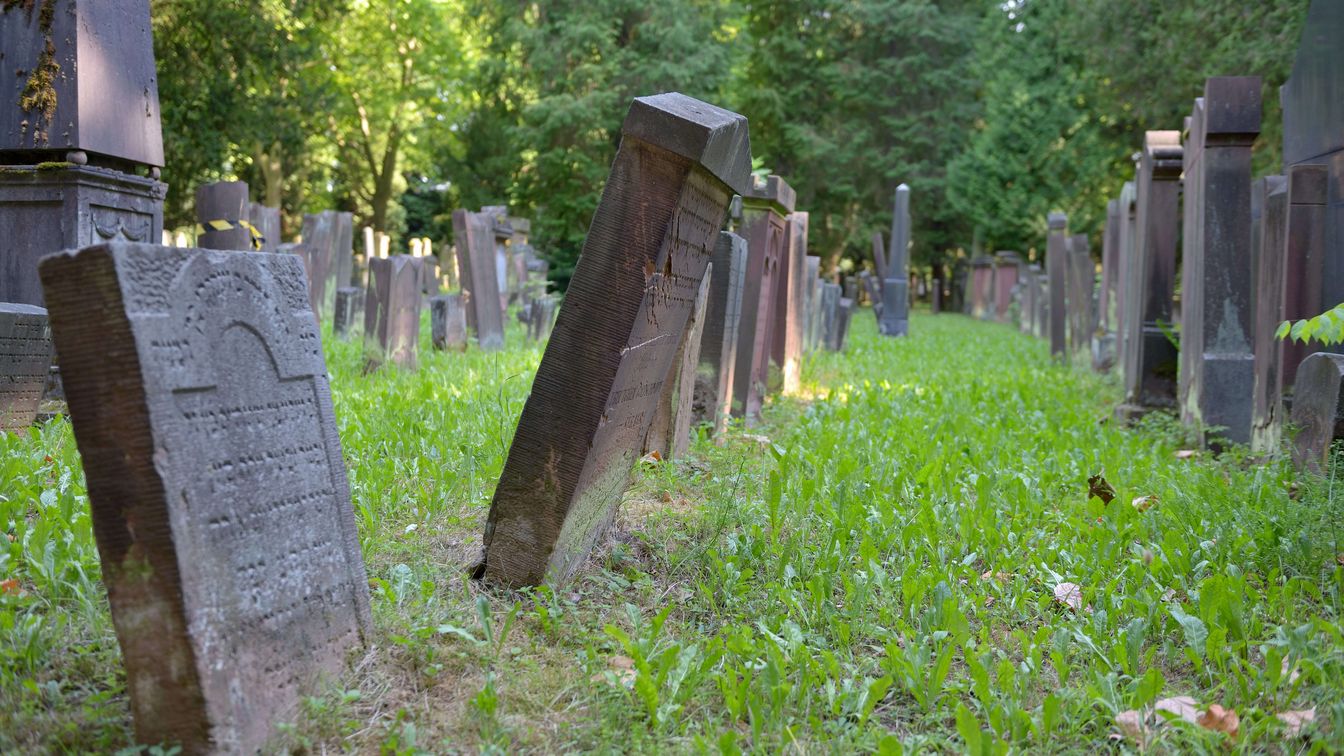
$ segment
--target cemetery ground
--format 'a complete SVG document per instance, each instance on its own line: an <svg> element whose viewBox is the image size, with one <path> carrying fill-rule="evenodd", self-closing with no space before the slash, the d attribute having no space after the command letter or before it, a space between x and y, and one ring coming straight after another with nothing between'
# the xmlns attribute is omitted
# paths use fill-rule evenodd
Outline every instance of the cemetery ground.
<svg viewBox="0 0 1344 756"><path fill-rule="evenodd" d="M373 599L375 629L369 649L290 717L281 747L318 752L706 751L1073 752L1098 749L1287 751L1344 748L1344 635L1340 623L1344 576L1344 499L1331 478L1299 476L1283 461L1197 453L1176 422L1155 414L1134 430L1108 419L1121 391L1113 379L1055 364L1041 340L964 317L915 315L908 339L881 339L867 310L856 315L848 353L817 352L806 359L802 398L773 399L759 428L733 428L724 447L699 436L686 460L641 463L611 536L568 587L518 592L489 590L468 578L491 497L541 353L513 325L507 351L434 352L422 327L421 370L363 373L360 344L325 339L334 397ZM28 439L0 438L0 751L115 751L132 740L125 682L99 569L77 451L67 422L59 419Z"/></svg>

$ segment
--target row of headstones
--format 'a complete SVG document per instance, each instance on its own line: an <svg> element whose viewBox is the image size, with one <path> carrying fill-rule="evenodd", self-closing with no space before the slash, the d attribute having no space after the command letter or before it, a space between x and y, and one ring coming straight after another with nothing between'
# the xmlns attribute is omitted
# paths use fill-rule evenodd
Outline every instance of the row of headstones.
<svg viewBox="0 0 1344 756"><path fill-rule="evenodd" d="M113 242L45 257L39 270L87 484L102 571L124 660L138 741L181 744L186 752L252 752L263 746L314 676L336 672L370 633L369 597L321 343L320 314L326 306L326 252L316 250L322 229L306 229L302 254L260 254ZM671 456L686 436L685 405L711 407L717 432L731 413L753 417L771 384L773 358L783 389L798 386L801 352L809 347L843 348L853 303L818 277L819 259L806 256L807 214L792 212L793 193L779 177L752 184L746 118L680 94L635 99L623 128L623 140L518 426L489 514L477 576L506 587L565 582L610 525L634 464L651 447ZM6 343L43 343L49 330L40 313L21 311L0 321ZM403 288L419 297L424 279L412 272L381 286L383 263L370 260L370 297ZM468 251L481 222L461 213L468 226L458 243L462 277L491 288ZM743 197L738 233L722 231L734 193ZM339 215L329 231L342 249L346 235ZM497 317L501 307L478 308L478 317ZM389 258L388 269L417 265Z"/></svg>

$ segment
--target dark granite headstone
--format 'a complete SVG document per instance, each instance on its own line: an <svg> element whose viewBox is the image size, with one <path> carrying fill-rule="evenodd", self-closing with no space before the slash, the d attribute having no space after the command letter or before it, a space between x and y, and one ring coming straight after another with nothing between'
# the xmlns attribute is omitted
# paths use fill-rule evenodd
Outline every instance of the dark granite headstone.
<svg viewBox="0 0 1344 756"><path fill-rule="evenodd" d="M1122 331L1125 401L1118 411L1123 417L1134 418L1153 408L1173 408L1176 403L1176 383L1179 352L1168 336L1173 327L1176 261L1183 148L1178 131L1148 131L1136 171L1134 208L1136 233L1132 239L1133 245L1125 257L1124 278L1120 288L1126 298L1121 311L1126 314ZM1127 235L1120 229L1116 244ZM1125 210L1117 203L1117 217Z"/></svg>
<svg viewBox="0 0 1344 756"><path fill-rule="evenodd" d="M734 373L736 366L748 254L746 240L734 233L720 232L712 259L713 270L701 346L694 405L699 422L712 422L716 437L726 431L733 404Z"/></svg>
<svg viewBox="0 0 1344 756"><path fill-rule="evenodd" d="M249 188L247 182L234 181L205 184L197 188L195 195L195 211L200 232L197 239L197 247L219 250L250 251L254 249L252 232L239 221L247 221L250 226Z"/></svg>
<svg viewBox="0 0 1344 756"><path fill-rule="evenodd" d="M733 402L734 414L753 420L758 417L763 399L767 391L771 347L773 343L774 305L786 245L786 216L793 211L796 196L794 190L779 176L771 175L764 182L756 181L743 194L743 216L739 232L748 242L748 266L744 285Z"/></svg>
<svg viewBox="0 0 1344 756"><path fill-rule="evenodd" d="M879 272L880 285L884 293L880 330L884 335L896 337L907 335L909 330L910 291L909 272L909 261L911 237L910 188L902 182L895 191L894 208L886 270Z"/></svg>
<svg viewBox="0 0 1344 756"><path fill-rule="evenodd" d="M1310 356L1299 366L1290 423L1298 430L1294 442L1293 459L1299 468L1321 473L1328 471L1328 457L1333 441L1344 437L1344 355L1317 353Z"/></svg>
<svg viewBox="0 0 1344 756"><path fill-rule="evenodd" d="M395 255L388 258L374 259L370 265L370 279L365 298L364 325L364 350L366 370L372 370L387 362L409 370L417 370L420 317L422 304L421 285L421 259L405 255Z"/></svg>
<svg viewBox="0 0 1344 756"><path fill-rule="evenodd" d="M534 299L520 310L520 316L527 327L528 339L533 342L545 342L549 337L555 321L556 300L552 295L545 295Z"/></svg>
<svg viewBox="0 0 1344 756"><path fill-rule="evenodd" d="M872 254L874 262L874 269L876 270L878 279L883 281L887 276L887 258L886 245L882 233L879 231L873 233L872 240Z"/></svg>
<svg viewBox="0 0 1344 756"><path fill-rule="evenodd" d="M1284 418L1281 366L1283 343L1276 338L1276 331L1283 318L1285 256L1287 251L1288 215L1288 194L1285 176L1269 176L1257 180L1252 187L1253 224L1252 257L1254 283L1252 290L1254 377L1254 390L1252 408L1251 447L1257 452L1272 452L1277 450L1282 433Z"/></svg>
<svg viewBox="0 0 1344 756"><path fill-rule="evenodd" d="M433 347L438 350L465 351L468 340L466 319L465 294L435 296L429 300L432 341Z"/></svg>
<svg viewBox="0 0 1344 756"><path fill-rule="evenodd" d="M46 310L32 305L0 303L0 433L7 431L22 432L34 423L42 402L52 360L52 345Z"/></svg>
<svg viewBox="0 0 1344 756"><path fill-rule="evenodd" d="M879 328L879 332L881 332L885 303L883 299L882 284L867 270L861 272L859 278L861 285L861 291L866 294Z"/></svg>
<svg viewBox="0 0 1344 756"><path fill-rule="evenodd" d="M685 96L673 93L635 99L623 125L621 143L559 315L520 419L490 511L484 537L485 556L475 575L498 584L517 586L566 582L608 530L640 451L691 314L733 193L746 193L751 160L746 118Z"/></svg>
<svg viewBox="0 0 1344 756"><path fill-rule="evenodd" d="M697 366L699 361L711 280L714 273L711 261L702 280L691 316L686 325L677 354L657 405L645 440L644 453L657 453L664 461L684 457L689 449L690 433L693 422L693 407Z"/></svg>
<svg viewBox="0 0 1344 756"><path fill-rule="evenodd" d="M1185 170L1187 193L1185 207L1191 223L1184 250L1181 350L1186 357L1179 392L1182 420L1202 433L1204 428L1219 427L1229 441L1249 443L1254 382L1251 316L1251 232L1250 228L1251 148L1261 126L1260 77L1217 77L1206 80L1204 97L1197 101L1185 154L1190 158Z"/></svg>
<svg viewBox="0 0 1344 756"><path fill-rule="evenodd" d="M832 351L841 352L846 350L849 332L854 309L854 301L847 298L840 298L837 309L833 337L829 346Z"/></svg>
<svg viewBox="0 0 1344 756"><path fill-rule="evenodd" d="M1295 321L1315 317L1339 302L1325 299L1327 288L1333 284L1327 281L1327 265L1329 256L1342 254L1338 248L1327 248L1327 230L1335 211L1327 205L1332 187L1338 185L1330 181L1330 169L1320 164L1300 164L1288 167L1287 196L1288 226L1284 262L1283 319ZM1303 344L1289 340L1281 343L1280 371L1283 389L1290 392L1295 384L1297 367L1314 351L1327 351L1317 343Z"/></svg>
<svg viewBox="0 0 1344 756"><path fill-rule="evenodd" d="M1067 241L1067 216L1061 212L1051 212L1048 217L1048 227L1046 269L1049 281L1048 286L1048 332L1052 357L1063 360L1067 353L1066 334L1068 262Z"/></svg>
<svg viewBox="0 0 1344 756"><path fill-rule="evenodd" d="M333 335L340 337L349 337L357 328L362 327L362 321L364 317L365 297L365 290L357 287L343 287L337 289L334 307L333 322Z"/></svg>
<svg viewBox="0 0 1344 756"><path fill-rule="evenodd" d="M839 304L842 297L842 289L840 285L827 282L823 282L820 289L822 328L822 347L830 350L837 341L837 324L839 312Z"/></svg>
<svg viewBox="0 0 1344 756"><path fill-rule="evenodd" d="M260 235L260 251L270 253L275 252L281 242L281 216L280 209L269 207L259 203L251 202L248 207L248 217L251 223ZM351 283L347 280L340 282L343 287Z"/></svg>
<svg viewBox="0 0 1344 756"><path fill-rule="evenodd" d="M56 347L61 356L73 428L85 470L94 533L126 673L137 742L179 744L185 753L252 753L264 749L278 722L290 720L305 690L324 675L338 674L371 631L367 585L316 320L308 303L302 265L295 257L113 243L49 257L40 265Z"/></svg>
<svg viewBox="0 0 1344 756"><path fill-rule="evenodd" d="M494 246L493 222L490 216L459 209L453 212L453 223L462 291L467 294L467 317L469 326L475 334L480 348L486 350L501 349L504 343L503 316L500 301Z"/></svg>
<svg viewBox="0 0 1344 756"><path fill-rule="evenodd" d="M1068 294L1069 326L1069 344L1072 352L1088 351L1094 331L1095 264L1091 257L1088 237L1084 234L1070 236L1066 247L1069 257L1069 290Z"/></svg>
<svg viewBox="0 0 1344 756"><path fill-rule="evenodd" d="M367 284L355 271L353 214L348 212L335 212L333 221L335 228L334 240L335 244L333 252L334 258L333 267L336 272L334 287L361 286Z"/></svg>
<svg viewBox="0 0 1344 756"><path fill-rule="evenodd" d="M857 276L844 276L843 289L844 297L857 302L861 292L859 282Z"/></svg>
<svg viewBox="0 0 1344 756"><path fill-rule="evenodd" d="M786 217L786 234L775 295L773 313L771 358L782 374L782 391L786 394L796 393L801 386L801 364L805 319L806 274L809 221L809 213L796 211Z"/></svg>

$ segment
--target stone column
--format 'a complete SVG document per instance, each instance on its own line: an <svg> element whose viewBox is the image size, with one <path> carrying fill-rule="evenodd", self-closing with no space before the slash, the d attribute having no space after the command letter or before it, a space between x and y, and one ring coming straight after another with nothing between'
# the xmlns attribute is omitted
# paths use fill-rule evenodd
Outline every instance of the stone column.
<svg viewBox="0 0 1344 756"><path fill-rule="evenodd" d="M908 274L911 237L910 188L903 183L896 188L887 269L881 285L884 291L883 305L882 332L889 336L903 336L909 333L909 283Z"/></svg>
<svg viewBox="0 0 1344 756"><path fill-rule="evenodd" d="M195 210L199 230L197 247L219 250L250 251L254 249L252 232L239 221L247 221L250 226L249 189L247 183L239 181L204 184L197 188L195 195Z"/></svg>
<svg viewBox="0 0 1344 756"><path fill-rule="evenodd" d="M1067 315L1066 304L1068 258L1066 246L1067 216L1061 212L1051 212L1048 217L1048 231L1046 269L1049 280L1049 319L1048 330L1052 355L1057 359L1065 359L1067 352L1066 335L1067 331L1066 326Z"/></svg>

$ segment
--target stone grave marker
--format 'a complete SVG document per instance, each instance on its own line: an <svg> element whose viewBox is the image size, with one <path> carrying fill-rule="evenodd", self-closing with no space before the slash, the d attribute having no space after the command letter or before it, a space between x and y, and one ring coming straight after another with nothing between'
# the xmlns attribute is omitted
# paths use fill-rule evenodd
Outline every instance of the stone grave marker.
<svg viewBox="0 0 1344 756"><path fill-rule="evenodd" d="M387 258L378 258L370 262L370 281L365 297L364 324L364 350L366 371L373 370L387 362L408 370L417 370L421 301L421 259L405 255L394 255Z"/></svg>
<svg viewBox="0 0 1344 756"><path fill-rule="evenodd" d="M1328 457L1333 441L1344 437L1344 371L1344 355L1328 353L1314 353L1299 366L1291 417L1292 425L1298 430L1294 440L1293 458L1297 467L1321 474L1328 470Z"/></svg>
<svg viewBox="0 0 1344 756"><path fill-rule="evenodd" d="M1327 288L1333 284L1327 282L1327 261L1331 255L1340 255L1338 248L1327 248L1327 231L1331 221L1338 222L1339 208L1329 206L1331 168L1318 164L1300 164L1289 166L1287 174L1288 229L1286 233L1282 297L1282 319L1294 321L1314 317L1333 305L1326 300ZM1280 342L1280 368L1282 388L1290 393L1295 383L1297 369L1310 353L1329 350L1316 343L1301 344L1290 340ZM1344 176L1344 172L1336 171L1336 175Z"/></svg>
<svg viewBox="0 0 1344 756"><path fill-rule="evenodd" d="M771 175L763 181L755 181L743 193L743 208L740 234L748 242L748 266L744 286L734 390L733 412L752 420L758 417L763 399L767 391L771 348L773 343L774 305L786 243L786 216L793 211L796 198L794 190L779 176Z"/></svg>
<svg viewBox="0 0 1344 756"><path fill-rule="evenodd" d="M804 350L808 352L813 352L819 349L821 340L820 295L821 280L820 275L821 257L809 255L806 260L805 289L806 293L805 300L806 318Z"/></svg>
<svg viewBox="0 0 1344 756"><path fill-rule="evenodd" d="M1102 267L1102 278L1098 294L1097 311L1097 332L1093 341L1092 366L1094 371L1102 373L1109 372L1114 366L1117 359L1119 347L1117 315L1117 299L1119 291L1120 263L1119 241L1120 235L1120 200L1108 200L1106 222L1103 232Z"/></svg>
<svg viewBox="0 0 1344 756"><path fill-rule="evenodd" d="M993 311L993 290L994 268L993 259L986 255L980 254L971 259L971 291L970 314L974 317L980 319L988 319L992 317Z"/></svg>
<svg viewBox="0 0 1344 756"><path fill-rule="evenodd" d="M995 254L994 263L993 306L994 316L998 322L1005 323L1009 322L1013 293L1018 283L1018 272L1023 260L1017 252L1009 251L1000 251Z"/></svg>
<svg viewBox="0 0 1344 756"><path fill-rule="evenodd" d="M1046 269L1048 280L1048 318L1047 331L1049 335L1052 356L1058 359L1064 359L1067 353L1066 336L1066 304L1068 255L1066 245L1067 216L1061 212L1051 212L1048 217L1048 227Z"/></svg>
<svg viewBox="0 0 1344 756"><path fill-rule="evenodd" d="M301 243L298 250L305 261L309 278L310 296L314 311L320 321L333 310L336 289L346 285L342 280L342 274L348 282L350 275L350 268L344 264L338 250L341 235L339 213L332 211L325 211L304 216Z"/></svg>
<svg viewBox="0 0 1344 756"><path fill-rule="evenodd" d="M1251 447L1256 452L1272 452L1277 450L1283 429L1284 415L1282 399L1282 343L1276 337L1276 330L1283 319L1285 256L1287 249L1288 217L1288 194L1285 176L1268 176L1257 180L1252 186L1252 260L1255 282L1252 290L1254 374L1254 388L1252 410Z"/></svg>
<svg viewBox="0 0 1344 756"><path fill-rule="evenodd" d="M335 212L333 221L335 228L334 266L336 274L332 296L334 302L334 289L342 287L367 285L355 271L353 214L349 212Z"/></svg>
<svg viewBox="0 0 1344 756"><path fill-rule="evenodd" d="M40 266L56 348L61 355L73 428L85 469L95 540L125 668L137 743L179 743L185 753L249 753L261 750L320 676L339 674L371 630L367 585L316 320L307 299L302 264L294 257L117 243L49 256Z"/></svg>
<svg viewBox="0 0 1344 756"><path fill-rule="evenodd" d="M337 289L334 306L333 321L333 334L338 337L348 337L354 332L356 328L361 326L364 315L365 299L365 290L357 287L343 287Z"/></svg>
<svg viewBox="0 0 1344 756"><path fill-rule="evenodd" d="M711 280L697 372L694 406L697 422L711 422L716 436L725 432L733 409L734 372L736 368L746 271L748 264L747 241L733 232L722 231L718 237L711 263L715 272Z"/></svg>
<svg viewBox="0 0 1344 756"><path fill-rule="evenodd" d="M528 340L535 342L543 342L548 339L554 324L556 304L555 296L545 295L535 299L519 310L519 318L527 327Z"/></svg>
<svg viewBox="0 0 1344 756"><path fill-rule="evenodd" d="M249 228L250 223L249 187L244 181L207 183L197 188L195 195L195 207L198 229L197 247L222 250L251 251L255 249L252 234ZM247 221L246 226L239 221Z"/></svg>
<svg viewBox="0 0 1344 756"><path fill-rule="evenodd" d="M835 341L839 304L842 294L842 287L837 284L823 281L820 290L821 305L822 335L821 347L829 349Z"/></svg>
<svg viewBox="0 0 1344 756"><path fill-rule="evenodd" d="M908 269L911 237L910 200L910 188L902 182L895 191L894 208L886 270L880 273L883 302L880 330L884 335L897 337L907 335L909 327L910 286Z"/></svg>
<svg viewBox="0 0 1344 756"><path fill-rule="evenodd" d="M1069 309L1070 313L1070 345L1073 352L1088 351L1095 328L1094 304L1095 300L1095 265L1090 254L1089 240L1086 234L1071 236L1067 246L1070 256L1069 268L1071 280Z"/></svg>
<svg viewBox="0 0 1344 756"><path fill-rule="evenodd" d="M746 118L680 94L635 98L624 123L621 142L560 313L521 416L489 514L484 537L484 559L474 574L488 581L509 586L565 583L606 533L640 452L659 397L663 392L733 193L745 193L751 170Z"/></svg>
<svg viewBox="0 0 1344 756"><path fill-rule="evenodd" d="M795 394L801 386L801 365L805 320L806 275L809 213L796 211L786 217L786 234L775 296L772 328L773 340L771 351L772 362L779 368L782 376L782 391L786 394Z"/></svg>
<svg viewBox="0 0 1344 756"><path fill-rule="evenodd" d="M881 332L885 303L883 299L882 286L870 272L865 270L860 273L861 290L867 295L880 331Z"/></svg>
<svg viewBox="0 0 1344 756"><path fill-rule="evenodd" d="M1019 329L1021 333L1035 334L1037 303L1040 295L1037 274L1039 266L1031 264L1026 266L1024 270L1019 272L1020 280L1018 285L1020 290L1020 316Z"/></svg>
<svg viewBox="0 0 1344 756"><path fill-rule="evenodd" d="M1251 148L1261 126L1260 77L1214 77L1206 80L1204 97L1197 100L1185 154L1190 158L1185 170L1186 212L1189 224L1184 257L1181 345L1184 362L1179 389L1182 420L1200 430L1218 426L1231 442L1249 443L1254 382L1254 361L1252 352L1250 216Z"/></svg>
<svg viewBox="0 0 1344 756"><path fill-rule="evenodd" d="M441 295L430 298L430 312L432 343L434 348L441 351L465 351L468 343L465 297L462 293L453 295Z"/></svg>
<svg viewBox="0 0 1344 756"><path fill-rule="evenodd" d="M282 222L280 209L266 206L260 203L249 202L247 214L252 225L258 232L260 236L260 252L275 253L280 243ZM349 285L349 281L344 281L341 286Z"/></svg>
<svg viewBox="0 0 1344 756"><path fill-rule="evenodd" d="M685 328L679 349L653 415L644 445L644 453L656 453L663 461L684 457L689 449L696 378L713 269L711 261L696 297L694 308Z"/></svg>
<svg viewBox="0 0 1344 756"><path fill-rule="evenodd" d="M846 351L848 336L854 308L853 300L841 297L836 310L835 326L829 348L833 351L839 352Z"/></svg>
<svg viewBox="0 0 1344 756"><path fill-rule="evenodd" d="M493 222L489 216L459 209L453 212L453 222L462 290L467 296L467 316L469 328L475 333L480 348L484 350L501 349L504 344L503 320L495 261Z"/></svg>
<svg viewBox="0 0 1344 756"><path fill-rule="evenodd" d="M0 433L10 431L22 433L35 422L43 398L52 359L52 345L46 310L32 305L12 303L0 303Z"/></svg>
<svg viewBox="0 0 1344 756"><path fill-rule="evenodd" d="M874 262L874 268L877 273L879 281L885 280L887 273L887 266L886 245L882 233L879 231L873 233L872 240L872 254Z"/></svg>
<svg viewBox="0 0 1344 756"><path fill-rule="evenodd" d="M859 282L857 276L844 276L843 287L843 294L845 298L849 298L853 301L858 301L860 290Z"/></svg>

